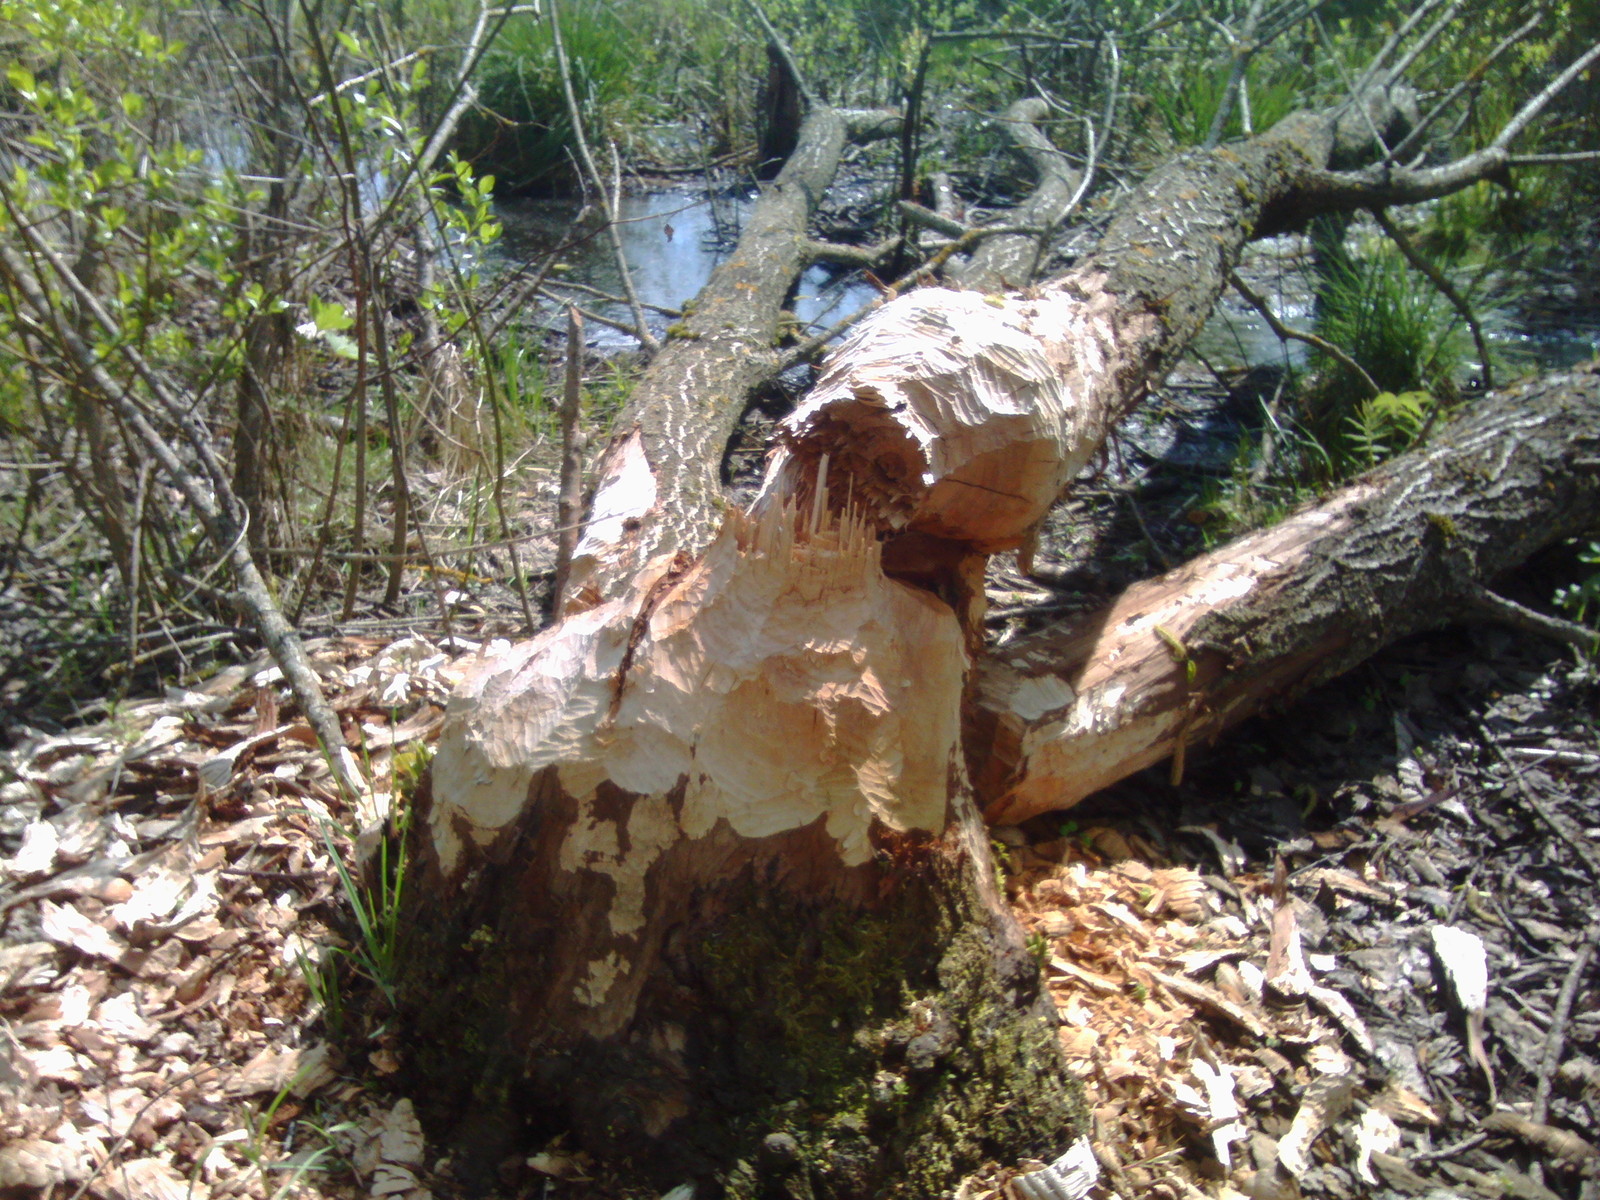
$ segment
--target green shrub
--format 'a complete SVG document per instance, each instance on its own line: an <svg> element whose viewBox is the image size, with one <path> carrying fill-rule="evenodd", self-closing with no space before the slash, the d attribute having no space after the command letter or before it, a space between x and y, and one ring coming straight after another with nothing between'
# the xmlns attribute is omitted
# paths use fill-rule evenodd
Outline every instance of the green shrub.
<svg viewBox="0 0 1600 1200"><path fill-rule="evenodd" d="M462 124L455 143L459 154L501 179L503 193L562 190L572 183L575 141L548 22L543 13L514 16L486 55L478 71L479 107ZM612 7L590 0L570 0L559 7L562 38L571 70L573 89L590 142L596 146L625 133L624 117L636 93L634 73L643 53L633 32Z"/></svg>
<svg viewBox="0 0 1600 1200"><path fill-rule="evenodd" d="M1383 394L1376 398L1358 374L1326 355L1312 354L1313 376L1301 403L1305 426L1325 451L1336 474L1362 468L1408 446L1423 426L1437 397L1454 394L1453 374L1463 363L1464 337L1458 315L1425 278L1410 270L1396 251L1386 246L1373 255L1346 265L1335 265L1320 298L1318 333L1357 361Z"/></svg>

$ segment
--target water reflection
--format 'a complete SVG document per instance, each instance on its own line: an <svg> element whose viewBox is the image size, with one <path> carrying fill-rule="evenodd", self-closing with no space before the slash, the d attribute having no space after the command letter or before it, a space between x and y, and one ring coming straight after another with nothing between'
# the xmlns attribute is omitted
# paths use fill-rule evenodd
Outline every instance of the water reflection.
<svg viewBox="0 0 1600 1200"><path fill-rule="evenodd" d="M716 264L729 252L753 204L753 196L712 197L702 192L665 191L623 196L618 227L636 294L642 303L677 309L701 291ZM554 275L621 296L622 286L609 238L598 226L574 230L579 208L569 201L509 200L496 205L505 230L493 256L502 268L539 263L576 233L578 241L560 254L565 269ZM799 319L823 329L872 300L876 294L868 284L847 276L839 280L825 267L814 267L803 274L793 306ZM587 328L587 342L597 349L620 349L633 345L633 338L592 322ZM631 323L626 307L579 296L580 303L614 319ZM670 319L660 314L646 313L654 333L662 335Z"/></svg>

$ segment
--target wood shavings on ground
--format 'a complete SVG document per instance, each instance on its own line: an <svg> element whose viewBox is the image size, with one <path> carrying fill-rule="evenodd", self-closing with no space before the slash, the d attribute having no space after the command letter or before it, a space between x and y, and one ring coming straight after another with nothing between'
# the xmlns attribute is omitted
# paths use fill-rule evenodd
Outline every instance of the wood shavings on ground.
<svg viewBox="0 0 1600 1200"><path fill-rule="evenodd" d="M1589 808L1600 767L1594 676L1479 648L1419 666L1414 655L1371 668L1396 703L1369 707L1353 682L1322 693L1321 718L1251 735L1262 745L1208 761L1197 753L1181 793L1153 775L1081 809L994 832L1013 904L1059 1011L1061 1045L1091 1104L1092 1136L1057 1164L1000 1164L960 1190L968 1199L1057 1194L1166 1200L1392 1196L1570 1198L1594 1193L1600 1127L1600 997L1592 978L1600 827ZM15 747L0 770L0 1193L60 1200L298 1200L462 1195L448 1156L427 1138L402 1081L405 1049L393 1031L337 1011L326 973L350 962L357 940L334 855L356 869L358 849L380 841L393 792L425 762L449 691L475 647L331 640L313 647L325 686L375 790L347 806L268 663L233 668L204 686L121 707L114 721ZM607 1182L615 1169L558 1140L490 1169L510 1196L629 1197Z"/></svg>
<svg viewBox="0 0 1600 1200"><path fill-rule="evenodd" d="M346 944L345 897L329 849L349 856L352 831L386 810L397 774L416 770L406 756L434 736L466 646L447 652L414 637L392 645L346 640L311 645L327 692L375 787L366 813L345 810L308 728L294 716L278 675L266 660L226 671L202 687L124 706L112 722L65 737L40 737L8 754L0 785L0 834L11 853L0 860L0 1022L0 1192L87 1194L109 1200L212 1200L325 1194L424 1197L422 1131L407 1099L374 1108L365 1079L383 1072L350 1058L352 1038L314 977L327 948Z"/></svg>

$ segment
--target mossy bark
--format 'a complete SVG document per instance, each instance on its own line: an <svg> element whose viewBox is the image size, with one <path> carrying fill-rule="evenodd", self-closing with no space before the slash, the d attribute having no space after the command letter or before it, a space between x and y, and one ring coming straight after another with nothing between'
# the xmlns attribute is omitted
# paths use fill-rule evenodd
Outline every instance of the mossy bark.
<svg viewBox="0 0 1600 1200"><path fill-rule="evenodd" d="M546 1019L548 998L530 994L529 981L562 970L554 946L563 918L529 902L544 892L537 863L508 862L480 876L452 906L432 902L443 882L427 864L413 887L401 995L411 1063L437 1127L450 1129L458 1163L487 1168L562 1131L593 1153L662 1189L693 1180L702 1196L850 1198L935 1196L987 1163L1058 1155L1084 1128L1079 1092L1062 1067L1052 1008L1014 925L996 915L960 828L941 839L880 837L871 862L848 870L821 894L811 873L791 866L814 855L814 830L744 847L745 862L704 885L656 931L637 1004L626 1024L609 1035L579 1034ZM507 845L525 845L539 822L535 814ZM425 788L419 816L432 806Z"/></svg>

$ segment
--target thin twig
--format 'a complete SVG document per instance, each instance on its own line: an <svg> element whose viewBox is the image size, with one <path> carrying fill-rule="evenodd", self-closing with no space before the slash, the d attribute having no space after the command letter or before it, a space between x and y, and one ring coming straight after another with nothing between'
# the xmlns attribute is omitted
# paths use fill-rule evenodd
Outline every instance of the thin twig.
<svg viewBox="0 0 1600 1200"><path fill-rule="evenodd" d="M593 286L566 279L544 280L539 289L543 294L559 303L568 303L565 299L555 295L550 289L558 288L581 292L615 304L623 305L627 304L627 299ZM674 320L681 320L685 314L679 309L640 301L642 308Z"/></svg>
<svg viewBox="0 0 1600 1200"><path fill-rule="evenodd" d="M1388 73L1391 79L1400 79L1410 67L1443 31L1455 22L1463 0L1452 0L1427 31L1413 44Z"/></svg>
<svg viewBox="0 0 1600 1200"><path fill-rule="evenodd" d="M1568 1025L1579 985L1600 940L1600 922L1590 924L1569 968L1552 1011L1530 1117L1533 1122L1543 1124L1547 1120L1554 1078L1561 1064Z"/></svg>
<svg viewBox="0 0 1600 1200"><path fill-rule="evenodd" d="M1281 404L1290 375L1287 370L1279 374L1272 398L1263 408L1264 423L1257 461L1253 464L1250 475L1250 484L1258 486L1266 482L1273 470L1281 429L1279 423Z"/></svg>
<svg viewBox="0 0 1600 1200"><path fill-rule="evenodd" d="M577 542L577 526L581 518L584 439L581 424L584 338L583 321L576 306L568 305L566 370L561 413L562 454L558 493L558 524L562 531L558 536L551 612L558 618L562 611L570 565Z"/></svg>
<svg viewBox="0 0 1600 1200"><path fill-rule="evenodd" d="M1596 862L1593 846L1574 836L1567 827L1532 790L1518 765L1505 754L1498 741L1482 721L1478 721L1477 726L1485 745L1490 748L1507 768L1521 797L1538 818L1569 846L1594 882L1600 883L1600 863Z"/></svg>
<svg viewBox="0 0 1600 1200"><path fill-rule="evenodd" d="M623 292L633 313L636 327L633 331L648 356L653 357L660 349L660 344L649 329L635 290L617 224L617 208L596 165L588 144L581 113L572 85L570 67L562 38L556 3L549 4L549 26L551 30L553 47L576 149L586 178L598 194L618 269ZM612 151L614 163L617 157L614 145Z"/></svg>
<svg viewBox="0 0 1600 1200"><path fill-rule="evenodd" d="M636 336L636 327L626 322L617 320L592 309L573 305L570 299L551 292L546 287L542 287L535 292L554 302L573 306L585 320L610 328L628 336Z"/></svg>
<svg viewBox="0 0 1600 1200"><path fill-rule="evenodd" d="M1280 340L1296 340L1313 347L1332 358L1357 376L1373 396L1381 394L1382 390L1363 367L1344 350L1316 334L1285 325L1272 311L1263 297L1251 289L1234 270L1229 275L1230 282L1235 289L1262 317Z"/></svg>
<svg viewBox="0 0 1600 1200"><path fill-rule="evenodd" d="M1428 129L1468 89L1478 86L1486 70L1504 52L1536 29L1544 13L1537 13L1520 27L1507 36L1490 51L1480 63L1442 97L1391 150L1388 157L1391 162L1401 161L1417 146Z"/></svg>
<svg viewBox="0 0 1600 1200"><path fill-rule="evenodd" d="M1573 647L1586 654L1592 654L1600 643L1600 632L1580 624L1538 612L1499 595L1478 583L1467 599L1472 607L1500 622L1533 634Z"/></svg>
<svg viewBox="0 0 1600 1200"><path fill-rule="evenodd" d="M1229 76L1202 147L1207 150L1215 149L1219 145L1236 97L1247 87L1246 77L1250 62L1260 45L1256 40L1256 31L1261 18L1265 0L1252 0L1239 35L1223 28L1235 45Z"/></svg>
<svg viewBox="0 0 1600 1200"><path fill-rule="evenodd" d="M225 478L215 478L209 491L145 415L141 406L107 370L96 351L84 341L56 305L52 304L24 261L11 246L0 241L0 268L28 312L16 314L20 321L60 352L82 380L147 449L199 518L214 544L224 548L238 584L237 596L287 680L307 720L323 744L335 782L351 801L365 794L366 784L345 743L338 718L323 696L320 682L293 627L286 621L249 550L239 504ZM148 370L143 374L162 409L186 418L190 407ZM205 435L186 419L180 424L197 458L206 444Z"/></svg>

